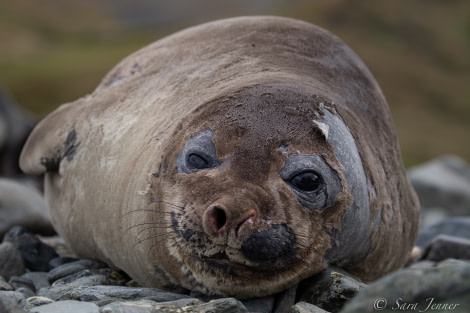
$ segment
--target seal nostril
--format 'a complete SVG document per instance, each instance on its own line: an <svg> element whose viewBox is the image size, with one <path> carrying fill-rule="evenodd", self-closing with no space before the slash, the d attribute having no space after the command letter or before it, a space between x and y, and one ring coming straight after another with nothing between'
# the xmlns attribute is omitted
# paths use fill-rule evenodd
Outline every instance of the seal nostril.
<svg viewBox="0 0 470 313"><path fill-rule="evenodd" d="M214 206L211 211L211 218L213 227L218 231L226 224L227 220L226 214L224 210L216 206Z"/></svg>

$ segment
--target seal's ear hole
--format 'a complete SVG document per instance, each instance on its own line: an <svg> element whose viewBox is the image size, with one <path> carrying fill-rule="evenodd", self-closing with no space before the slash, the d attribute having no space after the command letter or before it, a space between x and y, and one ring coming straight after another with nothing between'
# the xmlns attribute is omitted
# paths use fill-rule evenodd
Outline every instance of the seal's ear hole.
<svg viewBox="0 0 470 313"><path fill-rule="evenodd" d="M303 206L311 210L322 210L332 204L337 196L341 193L342 189L341 181L336 171L332 169L323 157L319 155L290 155L285 162L284 167L280 170L279 175L292 190L294 194Z"/></svg>
<svg viewBox="0 0 470 313"><path fill-rule="evenodd" d="M217 159L215 146L212 140L214 134L212 130L207 130L188 139L182 149L177 158L177 164L178 172L187 174L199 171L201 170L214 168L219 166L222 163Z"/></svg>

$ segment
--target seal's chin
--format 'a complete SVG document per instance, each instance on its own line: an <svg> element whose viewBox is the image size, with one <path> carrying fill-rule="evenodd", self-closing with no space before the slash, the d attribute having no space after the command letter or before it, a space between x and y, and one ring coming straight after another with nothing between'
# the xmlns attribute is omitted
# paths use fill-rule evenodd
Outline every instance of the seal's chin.
<svg viewBox="0 0 470 313"><path fill-rule="evenodd" d="M209 295L226 296L236 296L241 299L246 298L261 297L282 291L299 282L304 277L296 277L297 271L291 270L300 264L295 263L293 264L288 264L281 262L272 262L268 263L258 262L239 262L231 260L226 256L220 255L210 257L191 256L184 261L192 273L195 280L199 282L199 286L192 286L192 289Z"/></svg>

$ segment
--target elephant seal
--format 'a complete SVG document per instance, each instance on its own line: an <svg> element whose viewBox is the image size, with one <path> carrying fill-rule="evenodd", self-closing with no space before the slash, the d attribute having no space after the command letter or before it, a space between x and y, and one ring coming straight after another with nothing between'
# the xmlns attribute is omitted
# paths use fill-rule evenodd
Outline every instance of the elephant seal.
<svg viewBox="0 0 470 313"><path fill-rule="evenodd" d="M241 17L212 22L184 30L149 45L121 61L104 79L92 94L63 105L40 122L26 143L20 159L22 170L39 175L45 172L45 195L56 230L79 256L99 259L125 271L142 285L181 292L192 290L206 294L247 298L277 293L324 269L330 264L338 265L368 282L405 264L416 237L418 221L418 202L405 174L388 106L375 80L357 56L334 35L308 23L281 17Z"/></svg>

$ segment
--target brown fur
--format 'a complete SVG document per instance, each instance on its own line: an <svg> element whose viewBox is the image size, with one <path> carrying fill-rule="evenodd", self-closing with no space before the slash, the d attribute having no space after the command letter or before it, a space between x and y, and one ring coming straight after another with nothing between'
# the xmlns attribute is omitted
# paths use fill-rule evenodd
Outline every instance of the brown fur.
<svg viewBox="0 0 470 313"><path fill-rule="evenodd" d="M370 223L378 223L368 239L368 253L359 260L345 259L339 264L365 280L372 280L405 264L416 237L418 218L418 203L405 175L391 118L385 99L372 76L356 55L335 36L310 24L290 19L271 17L248 17L217 21L185 30L151 44L126 58L111 71L91 95L62 106L43 120L33 132L24 148L20 162L24 171L37 174L46 172L46 197L56 229L80 256L100 259L125 270L141 284L174 290L191 289L208 293L249 297L276 293L326 268L325 252L332 247L331 232L363 225L343 225L342 220L354 199L345 181L344 168L325 136L314 122L327 110L341 117L354 138L369 185ZM303 153L321 155L342 181L343 191L329 208L319 211L306 210L278 175L288 155ZM281 260L262 265L245 259L239 250L241 243L251 234L278 224L286 224L295 232L297 256L286 264ZM213 130L217 157L226 161L218 168L189 174L177 173L176 159L187 139L207 129ZM207 233L203 216L207 207L215 203L232 208L227 219L235 220L247 212L254 212L253 223L242 229L237 238L228 230L222 237ZM232 267L222 262L206 262L200 261L222 251L231 255ZM277 148L286 144L293 150L285 154ZM184 240L187 230L187 237L198 241L191 244Z"/></svg>

